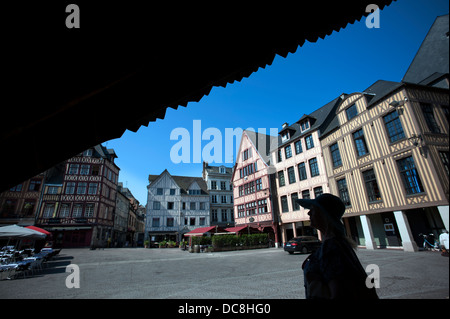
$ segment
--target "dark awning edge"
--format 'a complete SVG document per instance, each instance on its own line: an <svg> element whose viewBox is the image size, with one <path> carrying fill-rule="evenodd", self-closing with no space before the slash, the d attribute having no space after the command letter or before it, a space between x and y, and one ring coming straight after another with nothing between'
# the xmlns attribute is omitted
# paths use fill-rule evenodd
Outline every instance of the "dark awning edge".
<svg viewBox="0 0 450 319"><path fill-rule="evenodd" d="M127 8L115 7L109 2L94 14L87 3L79 1L82 18L80 30L69 30L62 24L58 30L55 26L66 17L64 0L58 7L48 9L51 4L37 4L25 12L21 9L7 10L16 28L14 34L7 34L4 43L8 50L4 59L7 63L4 78L9 80L3 87L9 107L4 109L10 115L0 117L0 145L2 156L0 191L8 189L93 146L122 136L126 130L136 132L139 128L164 117L168 107L175 109L199 101L215 87L225 86L248 77L259 69L272 64L276 54L284 58L306 42L315 42L367 16L366 8L373 0L354 0L345 2L309 3L293 4L288 8L286 4L262 3L256 13L242 12L241 7L225 8L229 17L216 17L213 11L190 30L183 31L183 23L189 23L190 13L183 13L184 20L176 25L180 29L168 36L159 30L168 30L177 23L178 16L172 16L172 11L164 12L167 18L163 23L158 11L151 11L148 21L153 24L140 33L133 34L134 17L126 17L125 11L134 12ZM393 0L381 0L376 2L381 10ZM150 51L144 49L146 42L153 44ZM39 29L40 23L47 23L46 29ZM223 27L217 31L217 19ZM192 20L204 17L198 13ZM144 16L150 14L142 9ZM148 37L141 37L146 31ZM211 37L208 33L215 32Z"/></svg>

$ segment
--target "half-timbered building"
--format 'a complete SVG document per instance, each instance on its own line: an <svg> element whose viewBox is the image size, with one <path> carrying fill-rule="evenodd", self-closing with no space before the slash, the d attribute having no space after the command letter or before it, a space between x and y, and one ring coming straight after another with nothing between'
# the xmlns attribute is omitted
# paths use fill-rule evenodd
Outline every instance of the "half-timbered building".
<svg viewBox="0 0 450 319"><path fill-rule="evenodd" d="M234 204L234 211L235 227L246 226L258 229L259 231L268 233L272 242L277 246L279 245L279 230L277 205L273 205L276 200L276 194L272 193L277 190L273 185L275 176L273 166L271 164L270 149L276 147L277 137L251 131L245 130L242 135L234 169L232 177Z"/></svg>
<svg viewBox="0 0 450 319"><path fill-rule="evenodd" d="M418 250L417 244L423 242L419 234L433 232L437 237L442 229L448 229L449 185L449 159L449 126L448 122L449 102L449 90L445 89L413 84L384 81L377 81L366 90L348 95L343 99L336 111L337 117L322 136L321 141L331 192L340 196L346 206L344 220L347 231L359 244L371 249L379 247L401 247L408 252Z"/></svg>
<svg viewBox="0 0 450 319"><path fill-rule="evenodd" d="M36 224L41 227L52 232L55 244L65 247L101 247L106 245L108 240L112 237L116 196L118 182L119 168L114 162L117 157L113 149L107 149L101 145L97 145L56 166L53 173L44 184L42 199Z"/></svg>

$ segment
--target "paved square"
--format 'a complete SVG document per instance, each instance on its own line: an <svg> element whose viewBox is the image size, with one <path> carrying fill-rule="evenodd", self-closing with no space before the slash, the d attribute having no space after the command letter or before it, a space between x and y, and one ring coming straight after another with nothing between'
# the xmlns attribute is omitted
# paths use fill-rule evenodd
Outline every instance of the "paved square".
<svg viewBox="0 0 450 319"><path fill-rule="evenodd" d="M14 280L0 280L0 298L111 298L230 299L251 299L304 299L303 276L301 265L308 255L299 254L291 255L277 248L242 251L213 253L190 253L176 249L123 248L98 250L80 249L63 249L60 254L52 260L44 270L24 279L20 277ZM428 252L410 253L392 250L379 250L373 251L360 249L357 253L364 267L370 264L376 264L380 267L381 287L378 291L380 298L426 298L449 299L449 258L443 257L438 252ZM66 288L66 279L69 274L65 272L68 264L77 264L80 270L80 288Z"/></svg>

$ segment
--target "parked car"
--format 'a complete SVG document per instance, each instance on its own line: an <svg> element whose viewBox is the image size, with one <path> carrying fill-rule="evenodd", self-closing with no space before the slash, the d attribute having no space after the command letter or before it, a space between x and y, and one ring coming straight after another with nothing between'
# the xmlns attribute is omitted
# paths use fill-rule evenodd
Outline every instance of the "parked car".
<svg viewBox="0 0 450 319"><path fill-rule="evenodd" d="M292 239L287 242L284 247L284 250L292 254L295 252L307 253L315 250L321 245L321 241L317 238L313 236L300 236Z"/></svg>

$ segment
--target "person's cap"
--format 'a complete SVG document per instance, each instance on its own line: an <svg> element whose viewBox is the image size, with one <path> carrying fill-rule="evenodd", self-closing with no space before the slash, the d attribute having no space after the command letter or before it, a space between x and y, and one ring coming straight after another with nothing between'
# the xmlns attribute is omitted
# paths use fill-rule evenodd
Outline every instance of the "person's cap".
<svg viewBox="0 0 450 319"><path fill-rule="evenodd" d="M344 231L343 226L341 219L345 211L345 206L341 199L333 194L325 193L320 195L314 199L297 199L297 203L301 206L305 208L310 209L314 206L318 207L328 218L332 221L339 231Z"/></svg>

